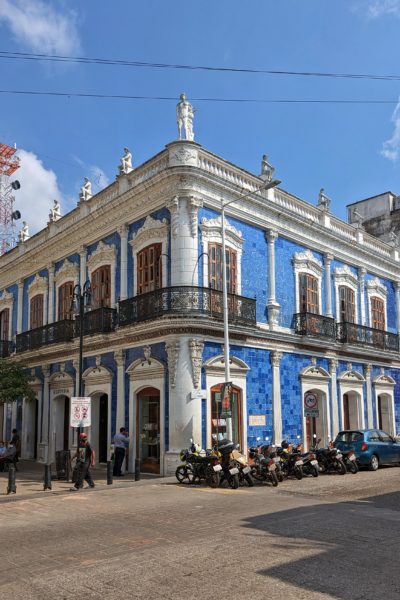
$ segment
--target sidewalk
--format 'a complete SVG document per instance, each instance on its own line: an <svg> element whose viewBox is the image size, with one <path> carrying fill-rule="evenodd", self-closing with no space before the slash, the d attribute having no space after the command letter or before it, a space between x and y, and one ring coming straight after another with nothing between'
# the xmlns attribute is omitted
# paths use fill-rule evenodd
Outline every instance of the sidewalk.
<svg viewBox="0 0 400 600"><path fill-rule="evenodd" d="M18 470L16 473L16 494L7 495L8 477L8 472L0 473L0 502L21 498L27 499L36 497L44 494L49 495L64 493L69 493L70 489L73 485L71 481L59 480L55 479L56 473L54 464L51 471L52 477L52 489L43 491L44 470L44 466L33 461L21 460L18 464ZM142 474L140 481L135 482L133 473L127 473L122 477L117 477L113 479L113 484L107 487L107 480L106 465L101 464L91 471L95 485L95 489L118 488L137 485L150 482L161 482L165 483L176 478L164 478L156 475Z"/></svg>

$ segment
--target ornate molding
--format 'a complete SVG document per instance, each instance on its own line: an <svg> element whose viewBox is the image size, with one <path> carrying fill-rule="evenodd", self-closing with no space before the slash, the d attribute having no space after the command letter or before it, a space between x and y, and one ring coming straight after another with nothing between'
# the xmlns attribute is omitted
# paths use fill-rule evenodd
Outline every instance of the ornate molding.
<svg viewBox="0 0 400 600"><path fill-rule="evenodd" d="M309 249L304 251L295 253L293 257L293 264L296 272L307 270L313 274L317 277L321 277L323 270L323 266L320 260L317 259Z"/></svg>
<svg viewBox="0 0 400 600"><path fill-rule="evenodd" d="M175 388L176 383L177 365L179 356L180 344L178 340L166 342L165 347L167 354L168 366L169 376L171 388Z"/></svg>
<svg viewBox="0 0 400 600"><path fill-rule="evenodd" d="M372 365L370 364L365 364L364 367L364 375L366 379L371 377Z"/></svg>
<svg viewBox="0 0 400 600"><path fill-rule="evenodd" d="M278 351L272 351L270 354L270 360L272 367L279 367L282 357L282 352Z"/></svg>
<svg viewBox="0 0 400 600"><path fill-rule="evenodd" d="M38 294L46 294L48 287L48 282L47 278L40 276L36 274L34 279L28 288L28 298L30 299Z"/></svg>
<svg viewBox="0 0 400 600"><path fill-rule="evenodd" d="M173 166L184 165L197 166L198 160L198 153L196 149L192 147L188 147L184 145L185 146L180 147L176 147L171 148L170 153L170 165Z"/></svg>
<svg viewBox="0 0 400 600"><path fill-rule="evenodd" d="M158 220L154 219L148 214L143 225L134 235L131 241L129 242L132 247L137 248L145 245L152 240L162 238L166 239L168 234L168 223L166 219Z"/></svg>
<svg viewBox="0 0 400 600"><path fill-rule="evenodd" d="M193 385L196 390L199 385L201 372L202 362L202 357L204 346L204 341L197 339L193 338L189 340L189 347L192 366L192 375Z"/></svg>
<svg viewBox="0 0 400 600"><path fill-rule="evenodd" d="M171 216L171 233L173 238L176 238L179 230L179 200L178 196L174 196L173 198L167 201L166 206L170 212Z"/></svg>
<svg viewBox="0 0 400 600"><path fill-rule="evenodd" d="M366 286L368 295L372 295L374 292L382 297L386 298L387 294L387 290L386 286L382 284L378 278L374 278L374 279L369 280L366 282Z"/></svg>
<svg viewBox="0 0 400 600"><path fill-rule="evenodd" d="M345 267L335 268L333 274L335 284L339 285L341 284L348 285L352 287L357 288L358 282L357 276L351 271L348 265L343 266Z"/></svg>
<svg viewBox="0 0 400 600"><path fill-rule="evenodd" d="M331 374L336 372L338 365L338 360L336 359L330 359L329 361L329 365Z"/></svg>
<svg viewBox="0 0 400 600"><path fill-rule="evenodd" d="M114 245L107 245L101 240L98 244L96 250L91 253L87 260L87 265L90 272L92 272L100 266L107 264L114 265L116 258L116 249Z"/></svg>
<svg viewBox="0 0 400 600"><path fill-rule="evenodd" d="M79 268L77 263L73 263L67 258L63 263L61 267L54 275L54 280L57 285L62 281L71 280L76 281L78 280Z"/></svg>
<svg viewBox="0 0 400 600"><path fill-rule="evenodd" d="M189 204L190 225L191 233L192 237L196 237L197 233L198 219L198 209L203 206L203 202L201 198L194 197L190 197Z"/></svg>
<svg viewBox="0 0 400 600"><path fill-rule="evenodd" d="M219 216L213 219L202 218L200 227L203 238L215 240L221 240L222 217ZM226 241L239 250L242 250L244 239L241 231L238 230L225 219L225 231Z"/></svg>
<svg viewBox="0 0 400 600"><path fill-rule="evenodd" d="M1 311L8 308L12 309L13 305L14 295L6 291L4 291L3 294L0 299L0 311Z"/></svg>
<svg viewBox="0 0 400 600"><path fill-rule="evenodd" d="M119 349L119 350L114 351L114 360L118 368L123 367L124 367L125 363L125 352L123 349Z"/></svg>
<svg viewBox="0 0 400 600"><path fill-rule="evenodd" d="M265 241L266 240L270 245L274 244L276 240L279 236L279 234L276 230L272 229L269 229L264 232Z"/></svg>

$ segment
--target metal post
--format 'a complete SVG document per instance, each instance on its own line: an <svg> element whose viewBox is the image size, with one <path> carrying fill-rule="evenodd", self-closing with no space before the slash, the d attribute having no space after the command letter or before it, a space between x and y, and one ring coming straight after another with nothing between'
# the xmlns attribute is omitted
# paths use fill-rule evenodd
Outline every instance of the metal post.
<svg viewBox="0 0 400 600"><path fill-rule="evenodd" d="M224 353L225 375L225 383L230 382L230 365L229 336L228 313L227 283L226 262L225 237L225 206L222 199L221 202L221 209L222 225L221 229L222 245L222 257L223 279L223 313L224 335ZM232 417L226 417L226 438L232 441L233 430L232 432Z"/></svg>
<svg viewBox="0 0 400 600"><path fill-rule="evenodd" d="M79 287L79 324L80 328L79 343L78 381L78 393L79 397L83 397L83 380L82 376L83 366L83 329L84 325L83 321L84 317L84 294L83 290ZM77 453L79 448L79 439L81 431L81 427L77 427Z"/></svg>
<svg viewBox="0 0 400 600"><path fill-rule="evenodd" d="M134 473L135 481L139 481L140 479L140 459L136 458L135 461L135 471Z"/></svg>
<svg viewBox="0 0 400 600"><path fill-rule="evenodd" d="M7 495L11 493L16 493L15 471L15 467L13 463L9 463L8 481L7 494Z"/></svg>
<svg viewBox="0 0 400 600"><path fill-rule="evenodd" d="M109 460L107 462L107 485L109 485L113 484L113 461Z"/></svg>
<svg viewBox="0 0 400 600"><path fill-rule="evenodd" d="M50 490L52 489L51 478L51 471L50 464L45 464L44 467L44 479L43 490Z"/></svg>

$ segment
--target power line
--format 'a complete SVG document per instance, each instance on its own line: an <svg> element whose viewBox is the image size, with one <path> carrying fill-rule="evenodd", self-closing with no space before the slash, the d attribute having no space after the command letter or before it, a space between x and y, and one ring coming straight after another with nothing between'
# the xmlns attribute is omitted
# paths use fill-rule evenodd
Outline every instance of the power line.
<svg viewBox="0 0 400 600"><path fill-rule="evenodd" d="M196 102L238 103L242 103L301 104L393 104L398 104L399 99L385 100L349 99L263 99L241 98L211 98L205 97L203 98L191 98L191 101ZM155 101L177 101L176 96L155 96L133 95L122 95L95 93L73 92L38 91L32 90L0 90L0 94L31 95L42 96L96 98L101 99L146 100Z"/></svg>
<svg viewBox="0 0 400 600"><path fill-rule="evenodd" d="M158 63L140 61L124 60L89 57L80 57L29 53L0 51L0 58L14 60L46 61L55 62L59 62L121 66L125 66L137 68L178 69L183 70L217 72L243 73L252 74L277 75L290 76L335 78L379 80L390 81L396 81L400 80L400 75L388 75L343 73L323 72L302 71L274 70L247 68L241 68L197 65Z"/></svg>

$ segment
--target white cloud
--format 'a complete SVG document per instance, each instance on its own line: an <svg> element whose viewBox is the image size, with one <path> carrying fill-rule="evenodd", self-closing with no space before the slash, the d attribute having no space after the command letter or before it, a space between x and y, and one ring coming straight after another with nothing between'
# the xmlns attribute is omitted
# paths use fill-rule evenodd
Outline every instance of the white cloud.
<svg viewBox="0 0 400 600"><path fill-rule="evenodd" d="M82 169L83 175L88 177L92 184L92 191L94 194L98 192L106 187L111 183L105 172L101 168L96 165L90 165L86 163L76 155L73 155L73 160L75 160Z"/></svg>
<svg viewBox="0 0 400 600"><path fill-rule="evenodd" d="M370 18L378 18L384 15L389 15L400 16L400 0L374 0L371 5L368 6L368 11L367 13Z"/></svg>
<svg viewBox="0 0 400 600"><path fill-rule="evenodd" d="M80 46L77 30L77 21L76 14L72 11L59 12L52 2L46 2L42 0L0 0L0 22L9 28L17 42L37 52L52 54L67 54L76 53Z"/></svg>
<svg viewBox="0 0 400 600"><path fill-rule="evenodd" d="M391 138L383 143L383 147L381 153L384 157L394 162L399 158L400 154L400 98L398 103L391 118L391 119L394 124L394 130Z"/></svg>
<svg viewBox="0 0 400 600"><path fill-rule="evenodd" d="M21 189L15 192L15 207L22 213L21 221L16 222L19 230L23 220L28 223L30 235L32 235L46 226L49 219L49 213L55 199L62 200L62 196L58 187L56 174L52 170L48 170L44 167L42 162L34 153L23 150L19 150L17 155L21 158L20 168L15 175L15 179L19 180L21 184ZM64 214L63 206L61 202L61 212Z"/></svg>

